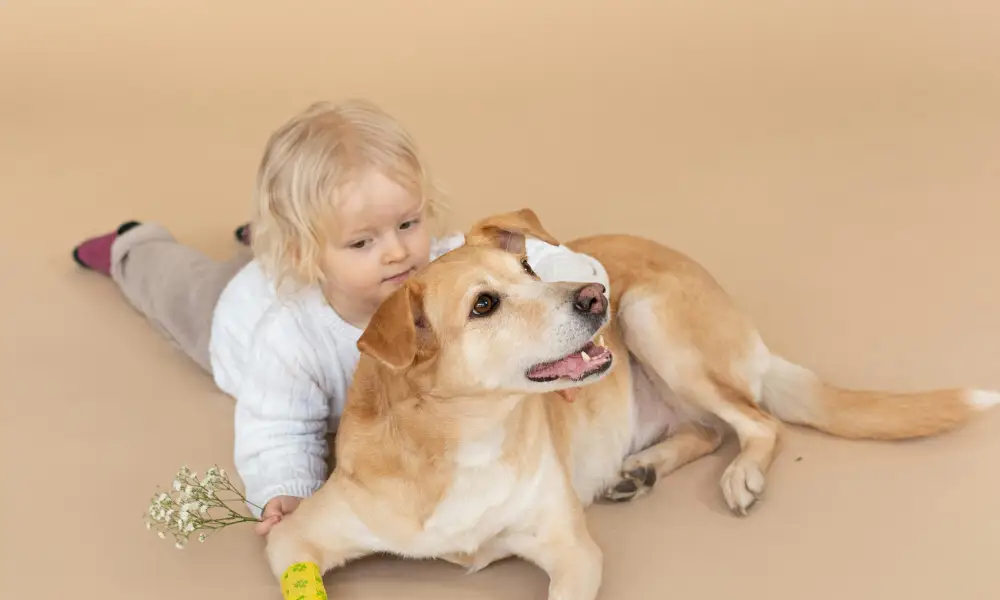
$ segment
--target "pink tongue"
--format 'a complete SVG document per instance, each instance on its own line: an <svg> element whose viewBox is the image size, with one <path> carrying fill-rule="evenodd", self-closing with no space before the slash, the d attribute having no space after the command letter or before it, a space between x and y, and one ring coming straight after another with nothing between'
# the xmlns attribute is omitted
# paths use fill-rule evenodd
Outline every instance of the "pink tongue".
<svg viewBox="0 0 1000 600"><path fill-rule="evenodd" d="M599 351L594 348L588 348L593 355L589 361L585 361L579 352L554 362L534 368L530 371L530 376L538 378L551 378L564 377L574 379L578 379L605 362L607 351L603 349Z"/></svg>
<svg viewBox="0 0 1000 600"><path fill-rule="evenodd" d="M593 367L589 363L585 362L579 354L576 354L532 370L531 375L538 378L561 377L578 378L583 376L587 369Z"/></svg>

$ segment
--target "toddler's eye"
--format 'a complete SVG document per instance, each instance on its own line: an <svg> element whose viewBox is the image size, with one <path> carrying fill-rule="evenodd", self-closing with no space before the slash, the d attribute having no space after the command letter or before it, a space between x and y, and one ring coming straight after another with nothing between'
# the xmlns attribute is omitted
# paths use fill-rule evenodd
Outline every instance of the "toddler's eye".
<svg viewBox="0 0 1000 600"><path fill-rule="evenodd" d="M400 230L405 230L410 228L416 225L419 221L420 220L415 219L414 220L408 221L400 225Z"/></svg>
<svg viewBox="0 0 1000 600"><path fill-rule="evenodd" d="M355 249L360 249L366 246L367 240L360 240L360 241L350 244L349 247Z"/></svg>

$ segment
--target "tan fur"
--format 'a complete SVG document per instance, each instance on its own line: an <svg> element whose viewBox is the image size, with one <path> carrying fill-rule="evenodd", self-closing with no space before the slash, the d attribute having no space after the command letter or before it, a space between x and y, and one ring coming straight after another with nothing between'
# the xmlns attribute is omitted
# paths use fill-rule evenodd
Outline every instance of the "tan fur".
<svg viewBox="0 0 1000 600"><path fill-rule="evenodd" d="M737 433L741 449L720 480L724 499L735 513L744 515L763 493L766 474L776 455L782 419L850 438L900 439L943 432L965 422L976 410L996 404L1000 394L964 390L903 394L841 390L823 382L811 372L770 353L752 323L707 272L691 259L652 241L625 235L588 237L567 245L602 262L609 273L612 294L607 312L599 318L571 305L582 284L540 282L523 266L524 235L557 243L530 210L487 218L469 231L466 245L440 258L416 275L381 306L358 343L362 354L336 440L337 465L328 483L273 529L268 540L268 558L277 577L293 562L313 561L325 571L372 552L387 552L403 556L442 558L474 570L512 554L532 561L550 574L549 600L594 600L601 582L601 552L587 531L583 509L599 498L629 500L648 492L659 478L719 448L723 426ZM615 357L612 368L581 382L528 380L525 368L571 352L599 334ZM483 293L497 293L498 309L483 318L469 312Z"/></svg>

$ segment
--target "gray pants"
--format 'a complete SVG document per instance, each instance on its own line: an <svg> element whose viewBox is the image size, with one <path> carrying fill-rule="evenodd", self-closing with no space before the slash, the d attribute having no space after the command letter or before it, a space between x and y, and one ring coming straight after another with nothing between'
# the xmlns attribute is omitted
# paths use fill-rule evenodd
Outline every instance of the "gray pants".
<svg viewBox="0 0 1000 600"><path fill-rule="evenodd" d="M148 319L157 330L207 372L211 373L209 346L212 318L215 306L224 288L240 269L252 259L252 252L245 247L230 261L217 261L195 249L181 244L162 226L152 223L144 223L129 230L114 241L111 251L111 275L130 304Z"/></svg>

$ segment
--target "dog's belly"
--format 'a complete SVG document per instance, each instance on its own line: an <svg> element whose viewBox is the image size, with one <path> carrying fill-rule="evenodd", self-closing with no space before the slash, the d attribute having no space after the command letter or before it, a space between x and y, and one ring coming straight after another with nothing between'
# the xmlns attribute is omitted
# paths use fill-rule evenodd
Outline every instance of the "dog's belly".
<svg viewBox="0 0 1000 600"><path fill-rule="evenodd" d="M647 375L641 364L628 354L630 376L619 384L608 382L601 392L601 405L596 410L592 407L576 414L576 432L573 437L573 484L580 500L588 504L603 494L607 487L620 480L622 463L630 455L658 441L672 431L681 420L668 397L672 392Z"/></svg>
<svg viewBox="0 0 1000 600"><path fill-rule="evenodd" d="M651 376L637 359L629 354L632 379L632 400L631 404L633 421L632 438L629 454L634 453L646 448L667 436L674 430L681 420L676 408L677 404L672 397L674 392L666 387L655 375Z"/></svg>

